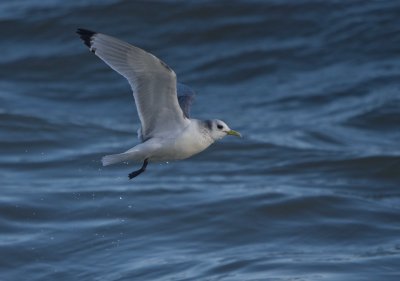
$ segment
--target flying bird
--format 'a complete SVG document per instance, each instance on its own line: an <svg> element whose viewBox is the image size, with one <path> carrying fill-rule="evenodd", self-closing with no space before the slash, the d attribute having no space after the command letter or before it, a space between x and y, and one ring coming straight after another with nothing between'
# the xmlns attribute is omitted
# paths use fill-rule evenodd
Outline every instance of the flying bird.
<svg viewBox="0 0 400 281"><path fill-rule="evenodd" d="M129 174L129 180L144 172L149 162L181 160L192 156L204 150L217 140L229 135L241 137L240 133L229 128L225 122L216 119L206 120L190 119L190 107L194 97L194 91L185 85L178 83L175 72L165 63L153 55L139 48L108 35L91 31L86 29L78 28L77 33L90 50L114 70L126 78L131 86L141 125L138 131L139 144L123 153L104 156L101 163L105 166L126 161L133 161L143 163L140 169L136 170Z"/></svg>

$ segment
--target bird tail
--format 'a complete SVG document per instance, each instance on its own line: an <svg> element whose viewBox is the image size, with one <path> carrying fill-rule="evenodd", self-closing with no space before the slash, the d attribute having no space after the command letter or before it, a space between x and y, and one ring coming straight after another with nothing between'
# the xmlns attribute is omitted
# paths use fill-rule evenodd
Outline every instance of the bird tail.
<svg viewBox="0 0 400 281"><path fill-rule="evenodd" d="M137 146L123 153L117 154L107 155L102 158L102 162L103 166L106 166L126 161L130 161L139 162L143 161L146 157L146 154L142 153L144 152L139 150L138 151Z"/></svg>
<svg viewBox="0 0 400 281"><path fill-rule="evenodd" d="M102 158L101 161L103 164L103 166L106 166L122 162L130 160L131 161L140 161L144 160L141 158L143 158L140 152L138 151L127 151L127 152L116 154L107 155Z"/></svg>
<svg viewBox="0 0 400 281"><path fill-rule="evenodd" d="M102 162L103 166L106 166L121 162L128 161L141 162L148 158L151 153L152 149L153 151L154 149L150 142L146 142L135 146L127 151L124 152L124 153L108 155L102 158Z"/></svg>
<svg viewBox="0 0 400 281"><path fill-rule="evenodd" d="M103 166L106 166L129 160L132 158L132 153L121 153L119 154L107 155L102 158L102 162Z"/></svg>

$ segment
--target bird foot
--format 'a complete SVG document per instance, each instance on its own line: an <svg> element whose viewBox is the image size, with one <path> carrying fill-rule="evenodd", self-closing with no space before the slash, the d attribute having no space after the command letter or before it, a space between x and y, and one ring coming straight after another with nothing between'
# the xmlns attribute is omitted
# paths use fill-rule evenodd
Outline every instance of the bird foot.
<svg viewBox="0 0 400 281"><path fill-rule="evenodd" d="M133 179L135 177L139 175L145 171L148 163L148 159L145 159L142 166L139 170L134 171L128 175L129 179Z"/></svg>
<svg viewBox="0 0 400 281"><path fill-rule="evenodd" d="M141 169L140 169L136 171L134 171L128 175L129 177L129 179L131 179L139 175L143 172L145 171Z"/></svg>

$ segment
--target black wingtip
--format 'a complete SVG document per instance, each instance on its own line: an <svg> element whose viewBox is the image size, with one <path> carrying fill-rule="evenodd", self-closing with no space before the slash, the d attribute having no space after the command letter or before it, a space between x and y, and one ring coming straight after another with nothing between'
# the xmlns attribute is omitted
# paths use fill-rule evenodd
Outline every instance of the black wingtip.
<svg viewBox="0 0 400 281"><path fill-rule="evenodd" d="M86 29L80 28L78 28L76 32L84 42L87 47L91 48L91 41L92 37L97 33Z"/></svg>

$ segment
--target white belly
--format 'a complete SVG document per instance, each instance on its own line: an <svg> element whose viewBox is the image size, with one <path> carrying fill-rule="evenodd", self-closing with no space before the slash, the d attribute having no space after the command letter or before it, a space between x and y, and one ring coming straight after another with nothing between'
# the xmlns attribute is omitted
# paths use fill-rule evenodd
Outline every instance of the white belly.
<svg viewBox="0 0 400 281"><path fill-rule="evenodd" d="M213 140L206 135L201 132L199 132L197 128L193 126L188 126L190 127L182 132L177 136L171 136L171 138L166 138L160 139L160 146L151 153L150 160L153 161L168 161L179 160L187 158L192 156L204 150L213 143Z"/></svg>

